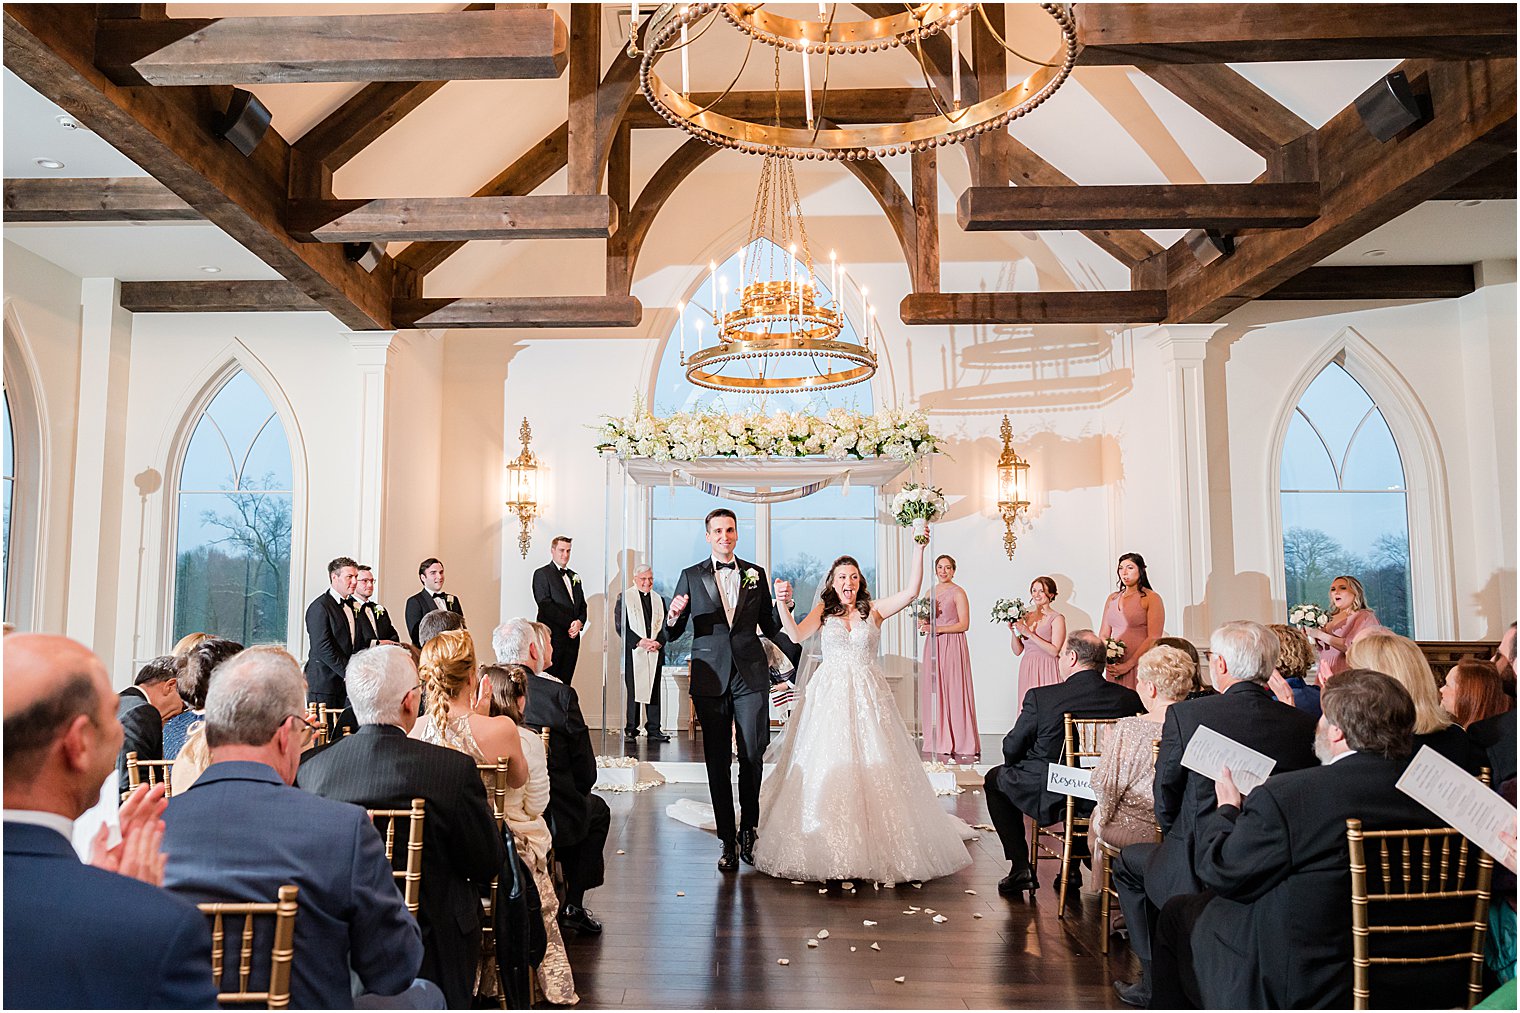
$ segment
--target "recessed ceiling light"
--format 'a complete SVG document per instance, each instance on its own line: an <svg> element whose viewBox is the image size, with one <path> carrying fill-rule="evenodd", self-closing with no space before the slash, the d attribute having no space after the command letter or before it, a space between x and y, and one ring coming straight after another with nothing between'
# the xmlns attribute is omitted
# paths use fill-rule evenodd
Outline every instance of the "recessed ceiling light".
<svg viewBox="0 0 1520 1013"><path fill-rule="evenodd" d="M55 159L45 158L36 158L34 161L36 165L43 168L53 170L61 169L65 168L65 164Z"/></svg>
<svg viewBox="0 0 1520 1013"><path fill-rule="evenodd" d="M1457 201L1457 206L1466 208L1471 207L1475 207L1481 205L1484 201L1477 199L1469 199L1465 200Z"/></svg>
<svg viewBox="0 0 1520 1013"><path fill-rule="evenodd" d="M1381 249L1372 249L1364 252L1363 256L1371 258L1382 257L1386 255L1388 251Z"/></svg>
<svg viewBox="0 0 1520 1013"><path fill-rule="evenodd" d="M63 128L71 131L83 129L82 125L72 117L66 114L62 114L55 117L56 122Z"/></svg>
<svg viewBox="0 0 1520 1013"><path fill-rule="evenodd" d="M204 273L213 274L220 273L222 269L218 266L214 265L202 265L198 269Z"/></svg>

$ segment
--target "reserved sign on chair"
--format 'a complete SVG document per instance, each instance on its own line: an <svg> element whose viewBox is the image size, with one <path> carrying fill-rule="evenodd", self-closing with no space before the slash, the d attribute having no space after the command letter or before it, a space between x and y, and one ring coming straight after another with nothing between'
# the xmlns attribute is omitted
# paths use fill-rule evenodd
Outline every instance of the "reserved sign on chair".
<svg viewBox="0 0 1520 1013"><path fill-rule="evenodd" d="M1096 801L1096 795L1091 786L1091 770L1052 763L1048 767L1047 783L1046 788L1053 793L1072 796Z"/></svg>

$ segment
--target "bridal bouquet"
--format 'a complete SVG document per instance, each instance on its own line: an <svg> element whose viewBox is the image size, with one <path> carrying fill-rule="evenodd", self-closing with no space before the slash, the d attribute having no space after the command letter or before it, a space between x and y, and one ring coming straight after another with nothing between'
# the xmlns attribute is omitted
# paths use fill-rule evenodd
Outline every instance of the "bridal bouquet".
<svg viewBox="0 0 1520 1013"><path fill-rule="evenodd" d="M1329 620L1329 614L1316 603L1310 602L1293 606L1288 613L1289 624L1305 628L1323 629Z"/></svg>
<svg viewBox="0 0 1520 1013"><path fill-rule="evenodd" d="M990 619L993 623L1004 624L1015 622L1023 618L1027 611L1025 603L1019 598L1012 599L998 599L994 604L991 611Z"/></svg>
<svg viewBox="0 0 1520 1013"><path fill-rule="evenodd" d="M1108 663L1112 664L1121 660L1124 656L1126 649L1125 643L1121 640L1110 637L1105 640L1106 658Z"/></svg>
<svg viewBox="0 0 1520 1013"><path fill-rule="evenodd" d="M947 509L942 489L909 483L892 498L891 513L901 526L913 528L914 541L920 544L927 544L929 539L927 532L928 523L938 519Z"/></svg>
<svg viewBox="0 0 1520 1013"><path fill-rule="evenodd" d="M911 602L908 608L916 622L926 622L932 619L934 611L934 603L932 597L927 595L915 599ZM919 630L919 636L925 635L927 631Z"/></svg>

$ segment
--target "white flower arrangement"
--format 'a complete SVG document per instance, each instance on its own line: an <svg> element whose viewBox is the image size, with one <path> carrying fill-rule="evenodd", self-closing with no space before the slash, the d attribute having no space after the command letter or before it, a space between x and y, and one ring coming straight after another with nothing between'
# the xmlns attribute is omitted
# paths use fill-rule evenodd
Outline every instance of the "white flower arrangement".
<svg viewBox="0 0 1520 1013"><path fill-rule="evenodd" d="M926 595L913 600L907 608L916 622L927 622L932 618L934 611L934 604L932 596ZM927 631L921 629L918 634L922 636L926 635Z"/></svg>
<svg viewBox="0 0 1520 1013"><path fill-rule="evenodd" d="M1120 661L1123 657L1126 651L1126 644L1121 640L1110 637L1104 641L1107 661L1110 664Z"/></svg>
<svg viewBox="0 0 1520 1013"><path fill-rule="evenodd" d="M890 407L875 417L835 407L821 416L785 412L776 414L678 413L666 418L655 418L644 406L641 398L635 398L632 414L625 417L606 416L594 428L598 436L597 451L610 452L623 459L636 458L683 461L711 457L799 457L826 456L835 460L884 457L913 462L936 451L939 438L930 432L927 418L922 412Z"/></svg>
<svg viewBox="0 0 1520 1013"><path fill-rule="evenodd" d="M998 599L991 608L990 621L994 623L1005 624L1015 622L1024 617L1027 612L1027 607L1021 598Z"/></svg>
<svg viewBox="0 0 1520 1013"><path fill-rule="evenodd" d="M901 526L913 528L915 543L928 544L927 524L941 517L947 508L942 489L922 485L918 483L908 483L892 499L889 510Z"/></svg>
<svg viewBox="0 0 1520 1013"><path fill-rule="evenodd" d="M1289 623L1298 627L1321 629L1325 627L1330 617L1328 613L1316 603L1310 602L1293 606L1288 613Z"/></svg>
<svg viewBox="0 0 1520 1013"><path fill-rule="evenodd" d="M759 573L755 568L751 567L745 570L742 577L742 586L746 588L753 588L758 585Z"/></svg>

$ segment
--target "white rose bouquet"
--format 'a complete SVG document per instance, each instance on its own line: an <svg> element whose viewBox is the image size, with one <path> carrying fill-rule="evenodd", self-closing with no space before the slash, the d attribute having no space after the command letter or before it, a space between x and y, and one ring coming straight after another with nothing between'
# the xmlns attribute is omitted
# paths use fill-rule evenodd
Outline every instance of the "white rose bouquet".
<svg viewBox="0 0 1520 1013"><path fill-rule="evenodd" d="M916 622L927 622L932 618L934 611L932 596L926 595L913 600L907 608ZM922 636L926 634L926 630L920 630L918 635Z"/></svg>
<svg viewBox="0 0 1520 1013"><path fill-rule="evenodd" d="M902 527L913 527L914 539L919 544L928 544L927 528L930 522L938 519L946 511L946 503L942 490L936 487L929 487L910 482L892 498L891 513Z"/></svg>
<svg viewBox="0 0 1520 1013"><path fill-rule="evenodd" d="M1126 650L1126 646L1123 641L1110 637L1105 640L1106 659L1109 665L1119 661L1124 657Z"/></svg>
<svg viewBox="0 0 1520 1013"><path fill-rule="evenodd" d="M1027 613L1027 607L1021 598L1012 599L998 599L994 604L991 611L990 619L993 623L1004 624L1015 622L1022 618Z"/></svg>
<svg viewBox="0 0 1520 1013"><path fill-rule="evenodd" d="M1298 627L1321 629L1329 622L1329 614L1316 603L1310 602L1293 606L1288 612L1289 623Z"/></svg>

